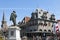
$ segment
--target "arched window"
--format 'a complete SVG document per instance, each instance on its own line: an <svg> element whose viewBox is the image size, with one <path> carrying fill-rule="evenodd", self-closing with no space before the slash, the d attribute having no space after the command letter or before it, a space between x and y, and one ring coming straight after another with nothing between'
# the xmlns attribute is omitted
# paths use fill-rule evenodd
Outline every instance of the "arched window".
<svg viewBox="0 0 60 40"><path fill-rule="evenodd" d="M46 20L45 22L44 20L44 25L47 26Z"/></svg>
<svg viewBox="0 0 60 40"><path fill-rule="evenodd" d="M42 31L42 29L38 30L41 31Z"/></svg>
<svg viewBox="0 0 60 40"><path fill-rule="evenodd" d="M30 31L32 31L31 29Z"/></svg>
<svg viewBox="0 0 60 40"><path fill-rule="evenodd" d="M33 30L36 31L36 29Z"/></svg>
<svg viewBox="0 0 60 40"><path fill-rule="evenodd" d="M46 28L44 31L46 32Z"/></svg>
<svg viewBox="0 0 60 40"><path fill-rule="evenodd" d="M48 31L49 32L51 32L50 28Z"/></svg>
<svg viewBox="0 0 60 40"><path fill-rule="evenodd" d="M40 23L38 24L42 26L43 24L44 23Z"/></svg>

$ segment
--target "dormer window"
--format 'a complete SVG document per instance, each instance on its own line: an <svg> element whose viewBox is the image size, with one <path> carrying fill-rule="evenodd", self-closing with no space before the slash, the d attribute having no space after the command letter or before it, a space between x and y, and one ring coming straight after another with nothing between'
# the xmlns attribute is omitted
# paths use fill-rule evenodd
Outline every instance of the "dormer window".
<svg viewBox="0 0 60 40"><path fill-rule="evenodd" d="M43 13L46 17L47 13L45 10Z"/></svg>
<svg viewBox="0 0 60 40"><path fill-rule="evenodd" d="M37 18L37 14L38 13L34 12L32 13L32 17L30 18L35 19Z"/></svg>
<svg viewBox="0 0 60 40"><path fill-rule="evenodd" d="M50 18L50 20L55 20L55 15L53 13Z"/></svg>
<svg viewBox="0 0 60 40"><path fill-rule="evenodd" d="M42 8L41 11L43 11Z"/></svg>
<svg viewBox="0 0 60 40"><path fill-rule="evenodd" d="M35 10L38 12L38 9Z"/></svg>
<svg viewBox="0 0 60 40"><path fill-rule="evenodd" d="M35 20L36 19L36 15L34 15Z"/></svg>
<svg viewBox="0 0 60 40"><path fill-rule="evenodd" d="M42 15L41 18L47 20L47 16Z"/></svg>
<svg viewBox="0 0 60 40"><path fill-rule="evenodd" d="M43 20L44 18L46 21L47 17L47 12L43 12L43 15L41 16Z"/></svg>
<svg viewBox="0 0 60 40"><path fill-rule="evenodd" d="M25 23L24 19L23 22L24 23Z"/></svg>

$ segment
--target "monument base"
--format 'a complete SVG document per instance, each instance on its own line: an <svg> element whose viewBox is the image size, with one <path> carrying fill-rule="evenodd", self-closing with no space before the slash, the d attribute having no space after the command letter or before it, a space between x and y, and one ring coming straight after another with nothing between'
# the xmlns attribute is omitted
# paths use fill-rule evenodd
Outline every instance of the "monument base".
<svg viewBox="0 0 60 40"><path fill-rule="evenodd" d="M8 40L21 40L20 33L20 28L16 26L10 26L8 29Z"/></svg>

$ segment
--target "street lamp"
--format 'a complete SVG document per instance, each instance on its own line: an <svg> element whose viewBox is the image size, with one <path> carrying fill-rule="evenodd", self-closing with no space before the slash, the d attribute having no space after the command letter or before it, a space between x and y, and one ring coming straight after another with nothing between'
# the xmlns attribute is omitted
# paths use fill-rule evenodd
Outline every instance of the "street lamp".
<svg viewBox="0 0 60 40"><path fill-rule="evenodd" d="M46 40L46 35L44 31L43 36L43 40Z"/></svg>

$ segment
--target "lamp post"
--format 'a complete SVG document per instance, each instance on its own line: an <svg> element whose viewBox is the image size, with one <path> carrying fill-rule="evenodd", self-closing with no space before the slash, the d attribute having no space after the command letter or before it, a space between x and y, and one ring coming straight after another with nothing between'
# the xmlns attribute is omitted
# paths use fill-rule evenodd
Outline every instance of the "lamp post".
<svg viewBox="0 0 60 40"><path fill-rule="evenodd" d="M46 40L46 35L44 31L43 36L43 40Z"/></svg>

